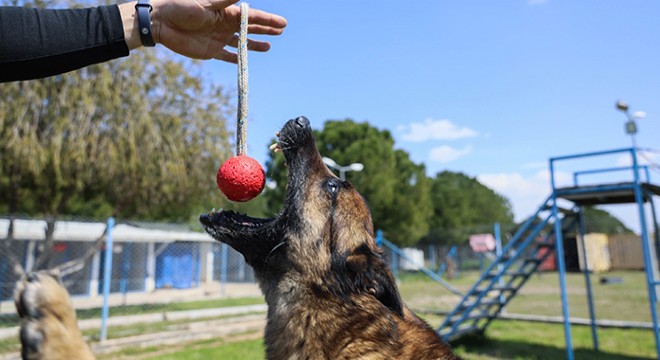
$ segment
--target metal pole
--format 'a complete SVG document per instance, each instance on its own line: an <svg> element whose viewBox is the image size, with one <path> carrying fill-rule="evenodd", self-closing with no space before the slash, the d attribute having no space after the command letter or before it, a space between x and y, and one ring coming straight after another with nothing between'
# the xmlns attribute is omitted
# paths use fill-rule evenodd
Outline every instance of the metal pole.
<svg viewBox="0 0 660 360"><path fill-rule="evenodd" d="M500 223L494 223L494 232L496 243L496 247L495 249L497 258L500 258L502 255L501 228ZM500 304L503 304L507 301L503 293L499 297ZM502 276L500 276L498 282L500 287L504 288L504 280ZM498 265L498 274L501 274L503 271L503 264L500 262ZM501 311L504 312L504 307Z"/></svg>
<svg viewBox="0 0 660 360"><path fill-rule="evenodd" d="M104 271L103 298L100 340L102 342L107 340L107 321L109 314L109 306L108 302L109 298L112 267L113 243L112 232L115 222L114 218L110 217L107 221L106 243L105 244Z"/></svg>
<svg viewBox="0 0 660 360"><path fill-rule="evenodd" d="M221 247L221 272L220 276L221 286L221 293L224 297L225 293L225 287L227 280L228 264L228 245L222 242Z"/></svg>
<svg viewBox="0 0 660 360"><path fill-rule="evenodd" d="M392 256L392 270L394 278L397 279L398 277L398 254L395 250L391 252Z"/></svg>
<svg viewBox="0 0 660 360"><path fill-rule="evenodd" d="M650 197L650 201L649 201L651 208L651 212L653 221L654 231L654 240L656 260L660 258L660 232L658 227L658 223L657 216L655 208L654 201L652 197Z"/></svg>
<svg viewBox="0 0 660 360"><path fill-rule="evenodd" d="M580 239L583 251L582 253L583 262L585 266L584 272L587 291L587 297L589 309L590 321L593 345L595 351L599 351L599 344L597 331L595 310L594 305L592 288L590 274L591 270L589 269L587 251L585 239L586 227L583 210L581 207L578 212L579 222L579 227Z"/></svg>
<svg viewBox="0 0 660 360"><path fill-rule="evenodd" d="M551 183L552 191L552 214L554 219L556 255L559 269L559 276L561 292L562 308L567 356L567 360L574 360L574 352L572 342L572 338L568 298L567 294L565 273L566 273L561 225L561 221L558 210L554 174L554 165L552 159L550 162Z"/></svg>
<svg viewBox="0 0 660 360"><path fill-rule="evenodd" d="M640 220L642 244L644 255L648 294L650 309L654 330L654 334L656 345L656 352L659 359L660 357L660 330L658 322L658 317L656 304L657 302L656 288L658 284L655 279L654 273L656 270L653 265L651 250L649 244L645 215L643 204L642 191L639 178L636 149L632 147L631 152L633 163L634 187L635 197L638 207Z"/></svg>

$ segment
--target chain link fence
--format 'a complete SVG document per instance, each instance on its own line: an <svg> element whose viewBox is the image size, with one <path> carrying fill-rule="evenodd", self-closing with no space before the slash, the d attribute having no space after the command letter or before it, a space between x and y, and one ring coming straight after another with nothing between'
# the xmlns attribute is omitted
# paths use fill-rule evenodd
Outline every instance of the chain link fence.
<svg viewBox="0 0 660 360"><path fill-rule="evenodd" d="M606 327L649 329L648 336L652 338L650 307L659 305L649 303L641 236L623 228L610 226L611 219L591 219L583 242L579 234L579 220L566 216L562 222L562 231L569 313L577 324L587 324L591 315L589 301L593 304L593 315L599 325ZM477 251L468 244L471 236L488 234L495 240L496 231L470 234L469 229L461 229L467 233L462 245L431 244L393 251L389 246L384 247L385 256L397 278L405 302L416 311L430 315L430 319L441 321L441 316L454 309L461 299L453 290L465 295L497 257L496 251ZM502 318L532 321L561 323L562 313L561 290L555 246L543 247L534 244L555 243L554 227L552 223L544 224L538 219L540 231L526 251L520 255L520 259L538 259L538 266L504 309ZM517 229L511 226L501 231L502 246L506 245ZM446 282L449 287L429 276L425 272L432 272ZM657 245L658 237L654 234L649 234L650 241ZM485 225L476 229L494 229L493 225ZM618 229L609 232L601 229Z"/></svg>
<svg viewBox="0 0 660 360"><path fill-rule="evenodd" d="M183 224L163 224L118 220L112 230L111 251L108 255L107 222L81 218L61 220L0 217L0 356L18 351L17 329L18 319L13 301L14 286L25 272L40 269L59 269L63 283L72 296L83 333L92 340L104 337L112 339L148 334L157 336L166 330L179 329L188 331L184 324L196 321L220 321L226 314L215 310L223 307L241 305L245 313L264 312L263 298L255 282L254 274L241 255L226 245L216 242L200 230ZM586 249L596 319L618 325L646 326L650 320L640 236L626 231L598 232L599 226L591 226L583 247L575 224L563 230L569 301L572 317L589 318L589 310L583 253ZM496 250L478 251L470 243L470 237L488 235L505 246L517 229L513 226L502 228L498 238L494 223L467 229L452 229L452 233L466 234L456 246L440 242L394 251L391 247L383 246L386 258L395 274L404 300L413 309L423 314L433 326L460 301L460 297L453 290L464 294L496 258ZM532 247L524 256L543 258L537 270L504 310L505 317L523 316L551 321L562 315L557 260L552 249ZM109 309L106 335L101 333L106 271L109 275L107 302ZM551 224L540 224L541 231L534 239L538 242L554 242ZM437 276L444 284L433 281Z"/></svg>
<svg viewBox="0 0 660 360"><path fill-rule="evenodd" d="M83 332L89 339L114 338L151 333L166 326L173 327L187 319L203 318L209 320L224 316L217 312L202 310L237 305L246 305L244 312L264 311L263 300L256 285L252 268L245 263L243 256L228 246L215 241L207 234L183 224L165 224L124 221L117 221L108 237L108 222L81 218L62 220L0 217L0 357L18 351L18 318L13 300L15 284L28 272L44 269L57 269L63 284L70 293ZM109 318L102 318L104 300L108 304ZM105 279L109 279L106 295ZM100 330L105 323L105 332Z"/></svg>

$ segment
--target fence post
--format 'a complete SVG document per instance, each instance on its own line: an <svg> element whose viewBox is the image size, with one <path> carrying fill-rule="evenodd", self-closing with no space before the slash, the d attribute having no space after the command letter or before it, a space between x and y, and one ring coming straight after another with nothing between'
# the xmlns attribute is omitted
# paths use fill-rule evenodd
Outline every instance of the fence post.
<svg viewBox="0 0 660 360"><path fill-rule="evenodd" d="M434 272L437 268L437 260L436 256L435 245L434 244L430 244L428 245L429 257L429 268L433 270Z"/></svg>
<svg viewBox="0 0 660 360"><path fill-rule="evenodd" d="M228 261L228 245L222 242L221 247L221 272L220 276L221 286L221 295L225 296L225 286L227 281Z"/></svg>
<svg viewBox="0 0 660 360"><path fill-rule="evenodd" d="M500 223L494 223L494 232L496 243L496 257L499 258L502 256L502 249L501 232L501 228ZM504 287L504 279L500 275L498 283L501 287ZM502 274L503 270L503 266L500 261L500 263L498 266L498 273ZM505 298L503 294L499 298L500 303L503 304L505 303ZM503 307L502 311L504 312L505 310Z"/></svg>
<svg viewBox="0 0 660 360"><path fill-rule="evenodd" d="M103 298L101 326L100 341L104 341L107 340L107 320L109 313L109 306L108 302L109 298L112 267L113 243L112 232L115 222L114 218L110 217L107 221L107 228L105 248L104 269Z"/></svg>
<svg viewBox="0 0 660 360"><path fill-rule="evenodd" d="M391 251L392 257L392 270L394 278L398 278L398 267L399 269L398 260L398 255L396 251Z"/></svg>

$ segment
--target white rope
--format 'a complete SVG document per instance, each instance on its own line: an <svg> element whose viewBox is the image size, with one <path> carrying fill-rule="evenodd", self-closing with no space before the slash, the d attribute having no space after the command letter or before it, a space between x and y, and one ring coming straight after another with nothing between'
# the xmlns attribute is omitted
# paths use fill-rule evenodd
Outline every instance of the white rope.
<svg viewBox="0 0 660 360"><path fill-rule="evenodd" d="M237 49L238 59L238 97L237 126L237 132L236 155L246 155L247 126L248 104L248 76L247 47L248 13L249 5L243 1L240 5L241 16L239 36Z"/></svg>

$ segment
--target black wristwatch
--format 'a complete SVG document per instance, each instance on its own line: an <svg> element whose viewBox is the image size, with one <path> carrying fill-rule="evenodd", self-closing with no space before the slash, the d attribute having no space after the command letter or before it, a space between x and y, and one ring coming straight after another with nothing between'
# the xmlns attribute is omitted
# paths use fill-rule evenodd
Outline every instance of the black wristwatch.
<svg viewBox="0 0 660 360"><path fill-rule="evenodd" d="M155 43L152 36L151 27L150 13L153 9L148 0L138 0L135 6L137 13L140 37L142 45L146 47L154 47Z"/></svg>

